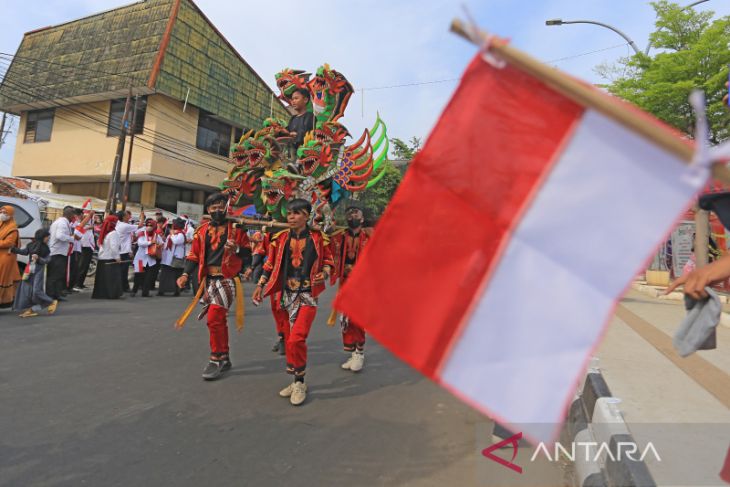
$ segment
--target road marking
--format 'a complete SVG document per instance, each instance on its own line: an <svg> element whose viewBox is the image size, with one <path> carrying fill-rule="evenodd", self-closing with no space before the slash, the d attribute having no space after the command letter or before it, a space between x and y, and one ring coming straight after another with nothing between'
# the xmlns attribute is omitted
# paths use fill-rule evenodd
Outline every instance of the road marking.
<svg viewBox="0 0 730 487"><path fill-rule="evenodd" d="M695 353L685 358L680 357L673 348L671 337L628 309L623 305L619 305L616 310L616 316L623 321L648 342L703 388L718 399L725 406L730 410L730 375Z"/></svg>

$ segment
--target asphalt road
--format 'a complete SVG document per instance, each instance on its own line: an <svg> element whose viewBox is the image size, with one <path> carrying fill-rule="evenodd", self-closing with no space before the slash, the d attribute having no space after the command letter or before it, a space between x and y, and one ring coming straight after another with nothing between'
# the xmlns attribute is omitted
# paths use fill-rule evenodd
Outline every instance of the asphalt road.
<svg viewBox="0 0 730 487"><path fill-rule="evenodd" d="M346 358L340 347L339 330L325 325L332 293L328 290L309 339L308 400L297 409L277 394L291 379L284 372L284 358L270 351L275 333L268 305L255 308L247 301L246 327L242 333L231 332L233 370L222 381L204 382L200 375L208 357L207 328L193 316L181 332L171 326L190 298L127 298L117 301L90 300L90 293L75 295L54 315L21 320L12 312L0 310L0 486L240 486L357 486L398 485L429 486L564 485L564 473L560 464L532 465L521 476L481 456L481 450L491 444L489 421L393 357L377 344L369 343L365 369L358 375L338 368Z"/></svg>

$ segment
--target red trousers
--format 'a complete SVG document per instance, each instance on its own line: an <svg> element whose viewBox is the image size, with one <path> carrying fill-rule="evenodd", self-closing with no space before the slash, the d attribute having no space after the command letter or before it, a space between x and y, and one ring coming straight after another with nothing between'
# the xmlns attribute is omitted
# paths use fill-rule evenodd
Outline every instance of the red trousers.
<svg viewBox="0 0 730 487"><path fill-rule="evenodd" d="M210 340L211 354L228 354L229 350L227 317L228 309L211 303L207 313L207 325L209 330Z"/></svg>
<svg viewBox="0 0 730 487"><path fill-rule="evenodd" d="M344 350L350 352L357 350L363 350L366 339L365 330L359 326L348 320L348 325L342 332Z"/></svg>
<svg viewBox="0 0 730 487"><path fill-rule="evenodd" d="M317 312L317 308L312 306L301 306L294 324L290 326L288 320L284 332L286 354L287 372L299 375L303 375L306 369L307 357L307 347L306 340Z"/></svg>
<svg viewBox="0 0 730 487"><path fill-rule="evenodd" d="M270 296L272 314L273 314L275 322L277 334L281 337L285 337L286 332L289 328L289 316L287 312L281 308L281 293L277 293Z"/></svg>
<svg viewBox="0 0 730 487"><path fill-rule="evenodd" d="M729 484L730 484L730 447L728 450L727 457L726 457L724 465L720 473L720 478Z"/></svg>

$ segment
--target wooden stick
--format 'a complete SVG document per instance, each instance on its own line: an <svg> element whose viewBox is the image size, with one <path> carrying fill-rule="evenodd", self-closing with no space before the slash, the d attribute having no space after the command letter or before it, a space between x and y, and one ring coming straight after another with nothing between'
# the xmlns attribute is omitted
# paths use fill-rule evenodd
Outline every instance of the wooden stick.
<svg viewBox="0 0 730 487"><path fill-rule="evenodd" d="M256 227L269 227L287 229L291 228L289 224L275 221L271 220L261 220L253 219L242 217L232 217L230 216L226 218L230 221L236 222L241 225L248 225ZM344 230L348 228L343 226L335 226L333 230Z"/></svg>
<svg viewBox="0 0 730 487"><path fill-rule="evenodd" d="M594 109L674 154L688 164L693 160L694 144L682 138L667 128L653 121L643 112L624 102L607 94L533 58L521 51L509 45L503 40L498 40L490 44L490 50L513 66L543 81L557 91L579 104ZM712 173L715 178L723 183L730 184L730 169L724 164L713 164ZM451 24L451 31L473 43L468 29L462 21L454 19ZM477 35L485 41L490 37L487 33L480 30Z"/></svg>

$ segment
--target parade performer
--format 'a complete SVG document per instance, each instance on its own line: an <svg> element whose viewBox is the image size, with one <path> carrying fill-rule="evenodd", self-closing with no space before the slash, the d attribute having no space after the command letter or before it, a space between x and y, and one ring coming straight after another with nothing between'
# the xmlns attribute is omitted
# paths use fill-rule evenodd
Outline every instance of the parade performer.
<svg viewBox="0 0 730 487"><path fill-rule="evenodd" d="M331 238L331 246L333 250L336 271L333 277L333 282L339 279L341 286L346 281L363 250L372 233L372 228L364 228L364 216L360 207L352 206L345 211L348 226L347 230L340 230L334 233ZM341 365L342 369L358 372L364 367L364 347L366 339L365 329L354 323L347 316L342 315L340 319L344 350L351 353L350 358Z"/></svg>
<svg viewBox="0 0 730 487"><path fill-rule="evenodd" d="M251 267L252 273L247 271L244 277L247 279L252 276L254 282L258 283L264 271L264 264L268 254L272 234L264 231L259 232L255 232L252 238L254 242L252 253L253 254ZM288 315L285 311L281 309L281 297L279 293L270 295L270 299L272 314L274 318L277 337L272 348L272 352L278 352L281 356L285 355L285 329L289 327L289 320Z"/></svg>
<svg viewBox="0 0 730 487"><path fill-rule="evenodd" d="M247 233L244 229L235 227L227 218L228 197L220 193L216 193L207 198L205 206L212 220L201 224L194 236L190 253L188 254L183 273L177 282L178 288L184 288L191 274L196 271L200 282L199 289L194 300L176 324L178 328L182 327L202 293L201 302L204 306L198 320L207 315L211 354L203 373L204 380L215 380L232 367L229 352L229 341L227 321L228 310L235 300L237 327L240 331L243 325L243 288L238 274L250 263L251 252Z"/></svg>
<svg viewBox="0 0 730 487"><path fill-rule="evenodd" d="M145 219L145 227L142 233L138 235L137 242L138 248L134 258L133 264L135 272L134 286L132 292L133 297L142 286L142 297L150 297L150 291L153 287L159 266L158 259L161 255L162 246L164 243L157 228L157 222L151 218Z"/></svg>
<svg viewBox="0 0 730 487"><path fill-rule="evenodd" d="M287 366L287 373L294 374L294 382L279 392L280 396L289 398L292 405L301 405L306 398L307 387L304 381L307 362L307 347L306 340L317 311L317 298L324 289L326 280L330 278L334 264L327 237L320 231L309 228L308 223L312 209L311 203L302 199L293 199L287 205L287 221L291 228L280 232L272 239L267 260L264 266L264 272L253 295L253 303L259 306L264 296L280 293L281 310L288 314L288 326L284 328Z"/></svg>

